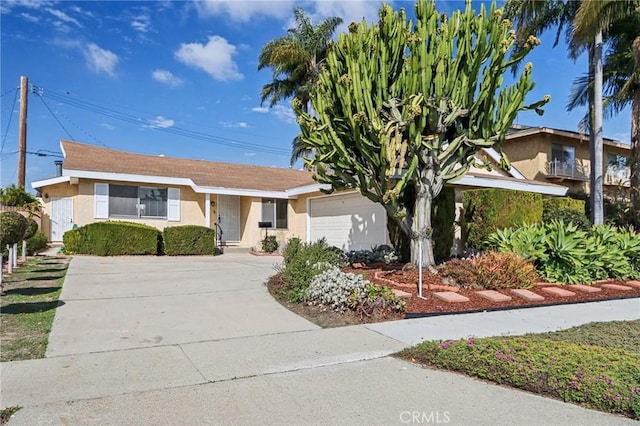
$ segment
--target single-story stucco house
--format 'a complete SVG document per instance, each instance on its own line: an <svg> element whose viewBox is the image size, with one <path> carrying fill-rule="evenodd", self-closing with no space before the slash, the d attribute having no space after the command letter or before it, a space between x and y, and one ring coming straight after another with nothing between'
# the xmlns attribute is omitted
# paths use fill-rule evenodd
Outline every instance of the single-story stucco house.
<svg viewBox="0 0 640 426"><path fill-rule="evenodd" d="M61 241L64 233L75 225L82 226L95 221L123 220L148 224L161 230L166 227L190 224L217 228L221 243L230 246L259 247L266 230L259 228L259 222L271 222L269 233L282 243L294 235L305 241L314 241L322 237L330 244L346 250L370 248L378 244L388 243L384 208L353 191L326 195L319 190L323 187L312 179L312 173L308 171L137 154L63 140L60 146L65 159L56 177L32 182L43 201L43 231L52 242ZM566 194L566 187L527 180L513 167L509 173L502 170L496 164L492 171L474 169L454 184L458 191L457 201L461 202L461 190L473 188L501 188L528 191L557 196ZM482 152L497 163L498 155L491 148Z"/></svg>

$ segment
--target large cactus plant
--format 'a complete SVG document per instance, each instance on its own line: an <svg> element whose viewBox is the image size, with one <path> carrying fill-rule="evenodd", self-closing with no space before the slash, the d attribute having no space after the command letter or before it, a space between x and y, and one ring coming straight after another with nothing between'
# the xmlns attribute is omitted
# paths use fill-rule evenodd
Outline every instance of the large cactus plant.
<svg viewBox="0 0 640 426"><path fill-rule="evenodd" d="M542 114L540 108L549 98L525 106L525 97L534 85L531 79L532 64L527 64L514 84L504 85L503 75L515 62L519 62L539 41L532 36L521 54L509 57L515 38L510 21L504 20L494 3L488 10L482 5L478 14L468 1L465 12L455 11L448 17L438 12L433 1L420 0L416 5L416 23L408 20L404 10L395 11L388 5L381 6L378 25L354 24L332 45L311 98L314 114L306 113L301 103L293 102L301 130L300 137L314 155L304 161L316 171L317 182L331 184L332 189L356 188L372 201L383 204L389 216L397 221L411 240L411 261L429 266L434 264L431 236L431 202L440 192L444 184L461 178L471 166L490 167L476 159L476 152L483 147L494 147L500 152L505 135L519 111L533 109ZM412 211L408 211L401 196L408 185L415 185L416 201ZM503 156L502 167L509 168L508 160Z"/></svg>

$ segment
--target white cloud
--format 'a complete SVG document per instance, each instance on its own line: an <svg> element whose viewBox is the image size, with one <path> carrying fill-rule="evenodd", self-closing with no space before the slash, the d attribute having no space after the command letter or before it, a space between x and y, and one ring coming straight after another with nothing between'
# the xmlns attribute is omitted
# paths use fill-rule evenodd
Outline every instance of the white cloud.
<svg viewBox="0 0 640 426"><path fill-rule="evenodd" d="M267 113L269 112L269 108L265 107L257 106L259 107L253 107L251 110L251 111L261 113Z"/></svg>
<svg viewBox="0 0 640 426"><path fill-rule="evenodd" d="M342 1L336 0L316 0L314 3L313 12L311 12L311 18L314 23L318 23L327 18L336 16L343 18L343 24L336 30L336 34L340 32L346 32L349 24L352 22L360 23L364 18L368 23L377 23L378 19L378 12L382 3L381 1L359 0Z"/></svg>
<svg viewBox="0 0 640 426"><path fill-rule="evenodd" d="M47 8L46 10L51 14L56 17L60 20L67 23L72 23L79 27L83 27L82 26L79 21L63 12L59 10L51 8Z"/></svg>
<svg viewBox="0 0 640 426"><path fill-rule="evenodd" d="M20 16L21 16L26 20L33 23L36 23L40 21L40 18L32 15L28 13L21 13Z"/></svg>
<svg viewBox="0 0 640 426"><path fill-rule="evenodd" d="M115 126L113 126L107 123L102 123L99 125L107 129L108 130L115 130Z"/></svg>
<svg viewBox="0 0 640 426"><path fill-rule="evenodd" d="M221 125L226 128L249 128L250 126L245 122L220 122Z"/></svg>
<svg viewBox="0 0 640 426"><path fill-rule="evenodd" d="M152 73L152 78L157 81L168 85L174 87L181 85L183 82L181 79L173 75L170 71L157 69Z"/></svg>
<svg viewBox="0 0 640 426"><path fill-rule="evenodd" d="M295 2L292 0L282 0L278 1L268 0L241 1L235 0L206 0L204 1L198 1L193 3L199 15L204 17L226 15L234 21L239 22L246 22L255 16L265 16L283 19L287 18L291 13Z"/></svg>
<svg viewBox="0 0 640 426"><path fill-rule="evenodd" d="M237 64L233 60L233 56L237 54L237 48L222 37L218 36L210 36L207 44L193 43L183 43L178 51L175 52L176 58L185 64L194 68L202 69L215 79L222 81L242 79L243 75L239 72Z"/></svg>
<svg viewBox="0 0 640 426"><path fill-rule="evenodd" d="M95 73L104 73L110 75L114 75L115 71L115 68L119 61L119 57L111 51L101 48L94 43L89 43L86 47L84 54L88 65Z"/></svg>
<svg viewBox="0 0 640 426"><path fill-rule="evenodd" d="M275 105L272 109L273 114L278 118L283 121L290 124L296 122L296 117L293 109L289 107L285 107L281 105Z"/></svg>
<svg viewBox="0 0 640 426"><path fill-rule="evenodd" d="M151 25L151 21L149 16L145 14L142 14L137 16L133 19L131 23L131 27L135 30L141 33L145 33L149 31Z"/></svg>
<svg viewBox="0 0 640 426"><path fill-rule="evenodd" d="M155 128L168 128L173 127L175 123L174 120L166 118L160 115L155 117L155 119L149 120L149 124L144 127Z"/></svg>
<svg viewBox="0 0 640 426"><path fill-rule="evenodd" d="M254 156L257 154L254 152L247 152L249 153L244 153L244 156L249 157Z"/></svg>
<svg viewBox="0 0 640 426"><path fill-rule="evenodd" d="M10 13L13 8L18 7L22 7L32 9L39 9L53 4L53 2L48 0L2 0L0 3L0 12L4 14L6 13Z"/></svg>

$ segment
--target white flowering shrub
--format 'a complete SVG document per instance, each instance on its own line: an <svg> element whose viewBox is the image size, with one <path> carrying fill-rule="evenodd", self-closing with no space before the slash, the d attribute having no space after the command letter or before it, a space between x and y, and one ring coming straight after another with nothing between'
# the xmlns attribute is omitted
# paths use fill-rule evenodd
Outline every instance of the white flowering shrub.
<svg viewBox="0 0 640 426"><path fill-rule="evenodd" d="M313 277L309 286L307 296L310 303L320 304L328 306L332 309L339 312L344 312L348 307L348 302L349 298L354 291L363 292L365 288L370 282L359 275L352 273L345 273L336 268L335 266Z"/></svg>

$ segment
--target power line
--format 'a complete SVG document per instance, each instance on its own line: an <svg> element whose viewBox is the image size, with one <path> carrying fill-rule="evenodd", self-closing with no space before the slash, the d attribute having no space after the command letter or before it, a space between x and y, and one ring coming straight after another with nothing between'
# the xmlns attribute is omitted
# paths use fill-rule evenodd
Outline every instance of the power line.
<svg viewBox="0 0 640 426"><path fill-rule="evenodd" d="M17 87L14 94L14 98L11 105L12 105L11 113L10 113L5 132L2 141L0 148L0 152L1 154L4 149L4 145L5 147L6 140L11 122L13 114L13 106L15 105L19 89Z"/></svg>
<svg viewBox="0 0 640 426"><path fill-rule="evenodd" d="M64 126L61 122L56 115L38 92L34 91L33 93L37 94L39 99L40 99L47 109L51 114L56 121L67 134L71 140L74 140L73 136L70 133Z"/></svg>
<svg viewBox="0 0 640 426"><path fill-rule="evenodd" d="M0 98L3 97L8 94L12 91L15 89L9 89L9 90L6 91L1 94L0 93ZM19 88L17 88L14 90L19 90Z"/></svg>
<svg viewBox="0 0 640 426"><path fill-rule="evenodd" d="M74 98L69 98L67 93L64 95L47 91L46 96L55 101L80 109L147 128L179 136L204 142L237 148L253 150L255 151L289 156L290 152L286 149L276 148L225 137L215 136L205 133L174 126L168 127L162 127L161 124L153 120L145 119L110 108ZM38 93L40 97L44 97L44 90L43 93Z"/></svg>

